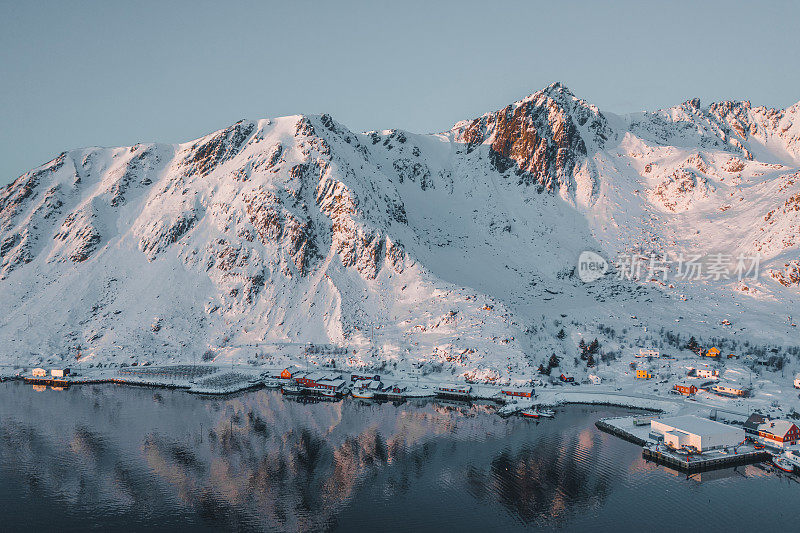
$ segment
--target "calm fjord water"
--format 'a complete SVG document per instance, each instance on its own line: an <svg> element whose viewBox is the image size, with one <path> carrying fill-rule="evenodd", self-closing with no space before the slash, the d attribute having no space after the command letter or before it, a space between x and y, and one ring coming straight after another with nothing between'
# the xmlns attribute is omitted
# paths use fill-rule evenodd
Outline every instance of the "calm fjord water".
<svg viewBox="0 0 800 533"><path fill-rule="evenodd" d="M642 460L640 448L595 430L594 423L600 417L624 414L624 409L573 406L559 410L556 419L539 422L518 418L500 419L489 406L436 403L378 404L348 400L334 403L301 404L266 389L229 398L205 398L174 391L112 386L76 387L66 391L37 391L18 382L0 384L0 506L4 530L135 530L418 531L464 531L558 529L573 531L673 531L678 528L724 531L780 528L793 531L796 510L800 508L800 483L791 476L770 474L754 466L686 477Z"/></svg>

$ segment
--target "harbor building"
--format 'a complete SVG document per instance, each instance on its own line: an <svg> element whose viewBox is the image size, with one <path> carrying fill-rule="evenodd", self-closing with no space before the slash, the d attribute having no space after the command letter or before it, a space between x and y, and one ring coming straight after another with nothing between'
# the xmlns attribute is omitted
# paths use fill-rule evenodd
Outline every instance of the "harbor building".
<svg viewBox="0 0 800 533"><path fill-rule="evenodd" d="M745 435L743 429L691 415L679 416L661 419L655 419L651 421L651 436L662 440L665 444L674 449L693 448L701 452L727 447L735 446L744 441Z"/></svg>
<svg viewBox="0 0 800 533"><path fill-rule="evenodd" d="M788 446L796 445L800 440L800 428L795 424L787 420L768 420L758 426L758 436L760 441L767 446L773 447L784 448Z"/></svg>

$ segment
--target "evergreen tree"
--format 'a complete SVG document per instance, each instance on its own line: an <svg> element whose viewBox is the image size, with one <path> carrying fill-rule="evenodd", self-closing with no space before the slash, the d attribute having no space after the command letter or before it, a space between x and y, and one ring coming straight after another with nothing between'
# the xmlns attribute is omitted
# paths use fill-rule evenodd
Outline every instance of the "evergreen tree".
<svg viewBox="0 0 800 533"><path fill-rule="evenodd" d="M686 348L695 353L700 356L701 348L694 336L692 336L688 342L686 346Z"/></svg>
<svg viewBox="0 0 800 533"><path fill-rule="evenodd" d="M600 345L598 340L596 337L589 345L587 349L587 351L591 354L596 354L599 349Z"/></svg>
<svg viewBox="0 0 800 533"><path fill-rule="evenodd" d="M557 338L561 340L565 339L566 335L566 334L563 328L558 332L557 337Z"/></svg>

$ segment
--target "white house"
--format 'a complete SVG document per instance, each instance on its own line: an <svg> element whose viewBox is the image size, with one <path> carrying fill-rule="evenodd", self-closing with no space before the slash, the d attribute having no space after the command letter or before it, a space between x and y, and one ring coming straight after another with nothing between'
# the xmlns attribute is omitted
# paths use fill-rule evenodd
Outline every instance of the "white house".
<svg viewBox="0 0 800 533"><path fill-rule="evenodd" d="M708 367L706 368L696 368L696 374L698 378L712 378L719 377L719 370Z"/></svg>
<svg viewBox="0 0 800 533"><path fill-rule="evenodd" d="M794 379L794 387L796 388L800 388L800 373L797 373Z"/></svg>
<svg viewBox="0 0 800 533"><path fill-rule="evenodd" d="M33 377L45 377L47 376L47 372L45 369L41 368L33 368L32 373Z"/></svg>
<svg viewBox="0 0 800 533"><path fill-rule="evenodd" d="M685 415L667 418L651 420L651 435L657 435L663 439L664 443L673 448L693 447L702 452L709 450L736 445L744 440L745 436L743 429L691 415Z"/></svg>
<svg viewBox="0 0 800 533"><path fill-rule="evenodd" d="M654 350L641 348L639 351L639 354L634 357L640 358L644 358L648 357L659 358L660 354L658 350Z"/></svg>
<svg viewBox="0 0 800 533"><path fill-rule="evenodd" d="M599 385L602 381L600 377L596 375L592 374L588 375L588 377L591 384L595 385Z"/></svg>

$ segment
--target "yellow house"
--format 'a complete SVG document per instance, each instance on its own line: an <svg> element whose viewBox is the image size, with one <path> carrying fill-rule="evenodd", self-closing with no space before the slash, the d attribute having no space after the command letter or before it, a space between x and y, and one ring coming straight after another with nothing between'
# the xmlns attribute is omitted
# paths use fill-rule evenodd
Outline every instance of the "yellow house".
<svg viewBox="0 0 800 533"><path fill-rule="evenodd" d="M644 370L636 370L636 378L639 379L650 379L653 377L648 371Z"/></svg>
<svg viewBox="0 0 800 533"><path fill-rule="evenodd" d="M720 351L717 347L712 347L706 352L705 356L710 357L717 357L720 355Z"/></svg>

